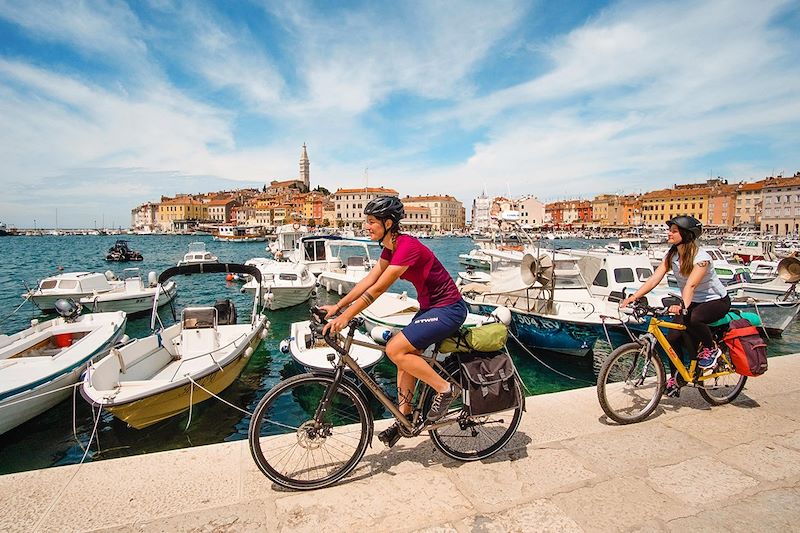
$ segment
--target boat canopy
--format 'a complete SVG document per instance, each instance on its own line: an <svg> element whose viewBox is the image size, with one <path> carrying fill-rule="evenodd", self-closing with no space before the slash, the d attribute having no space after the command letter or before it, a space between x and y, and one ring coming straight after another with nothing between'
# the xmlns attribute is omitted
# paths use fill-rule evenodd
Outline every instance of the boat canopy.
<svg viewBox="0 0 800 533"><path fill-rule="evenodd" d="M171 267L162 272L158 278L158 283L162 284L167 280L176 275L184 275L210 273L238 273L247 274L253 277L260 284L262 279L262 275L260 270L254 266L235 263L201 263L197 264L193 264Z"/></svg>

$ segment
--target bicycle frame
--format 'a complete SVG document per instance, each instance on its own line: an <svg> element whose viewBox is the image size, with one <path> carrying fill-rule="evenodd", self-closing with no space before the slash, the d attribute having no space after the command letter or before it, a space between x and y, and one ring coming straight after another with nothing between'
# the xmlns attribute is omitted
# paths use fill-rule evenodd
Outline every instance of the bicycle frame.
<svg viewBox="0 0 800 533"><path fill-rule="evenodd" d="M717 372L710 374L700 376L696 379L692 377L695 373L697 364L697 360L692 357L688 370L660 328L679 330L686 330L685 325L661 320L655 317L651 317L647 332L655 337L659 344L663 349L686 383L700 382L721 376L730 374L732 372ZM728 357L723 353L723 357Z"/></svg>
<svg viewBox="0 0 800 533"><path fill-rule="evenodd" d="M333 381L324 395L315 414L315 420L319 422L323 413L327 410L334 392L338 387L345 375L345 368L349 368L364 384L372 394L394 417L408 435L417 435L423 428L433 429L454 423L455 421L451 420L425 425L418 425L418 420L424 395L424 389L429 386L418 380L415 387L415 395L422 383L423 393L418 394L418 403L414 407L415 420L409 420L379 386L358 364L349 354L352 344L386 352L382 346L364 342L354 339L355 327L351 327L344 341L344 345L341 350L336 346L332 346L339 354L339 360L334 369L334 376ZM432 358L422 357L432 366L437 367L443 371L445 370L436 359L436 351ZM333 353L328 358L332 360Z"/></svg>

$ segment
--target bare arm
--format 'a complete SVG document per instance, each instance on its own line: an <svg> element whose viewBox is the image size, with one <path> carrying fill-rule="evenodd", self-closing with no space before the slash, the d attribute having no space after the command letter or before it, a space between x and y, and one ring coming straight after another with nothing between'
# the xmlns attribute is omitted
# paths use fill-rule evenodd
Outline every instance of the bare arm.
<svg viewBox="0 0 800 533"><path fill-rule="evenodd" d="M333 314L346 307L361 297L365 291L376 283L388 266L389 262L381 258L378 262L363 279L356 284L353 289L336 304Z"/></svg>
<svg viewBox="0 0 800 533"><path fill-rule="evenodd" d="M325 332L330 331L337 333L347 326L348 322L372 303L375 299L386 291L408 268L407 266L390 265L383 269L374 283L361 289L360 295L350 299L349 296L353 294L366 279L359 283L348 296L350 303L340 316L328 323L323 330Z"/></svg>
<svg viewBox="0 0 800 533"><path fill-rule="evenodd" d="M620 307L625 307L639 298L647 294L662 281L668 270L665 258L656 269L653 274L642 286L620 303Z"/></svg>

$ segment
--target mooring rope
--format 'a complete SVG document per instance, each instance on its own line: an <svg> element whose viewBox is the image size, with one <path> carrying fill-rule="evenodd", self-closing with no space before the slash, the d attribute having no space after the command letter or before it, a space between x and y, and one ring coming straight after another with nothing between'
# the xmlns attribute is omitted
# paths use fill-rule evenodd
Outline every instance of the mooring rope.
<svg viewBox="0 0 800 533"><path fill-rule="evenodd" d="M225 404L247 415L252 417L254 414L237 406L232 404L226 400L215 394L204 387L199 383L195 381L192 377L187 374L186 377L195 385L204 391L211 396L215 398ZM295 431L299 428L285 424L277 422L273 420L264 420L270 423L283 428Z"/></svg>
<svg viewBox="0 0 800 533"><path fill-rule="evenodd" d="M34 527L33 532L40 531L43 523L45 519L60 500L65 492L81 469L89 452L91 442L95 439L100 419L101 419L100 412L98 412L98 415L95 421L93 429L83 455L77 467L64 486L59 491L45 511L40 517Z"/></svg>
<svg viewBox="0 0 800 533"><path fill-rule="evenodd" d="M555 373L573 381L579 381L587 383L594 385L596 382L591 381L581 378L574 377L562 372L557 370L543 361L537 356L534 354L509 330L509 334L519 345L524 350L533 358L543 366Z"/></svg>

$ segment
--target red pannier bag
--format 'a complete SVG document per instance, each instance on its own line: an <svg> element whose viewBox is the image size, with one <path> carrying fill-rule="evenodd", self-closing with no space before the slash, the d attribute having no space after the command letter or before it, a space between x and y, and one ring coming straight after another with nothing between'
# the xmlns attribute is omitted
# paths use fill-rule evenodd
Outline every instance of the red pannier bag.
<svg viewBox="0 0 800 533"><path fill-rule="evenodd" d="M751 377L760 375L766 372L768 367L767 360L767 346L761 337L756 327L752 325L750 321L745 318L741 318L730 322L729 329L722 338L728 347L732 362L738 374Z"/></svg>

